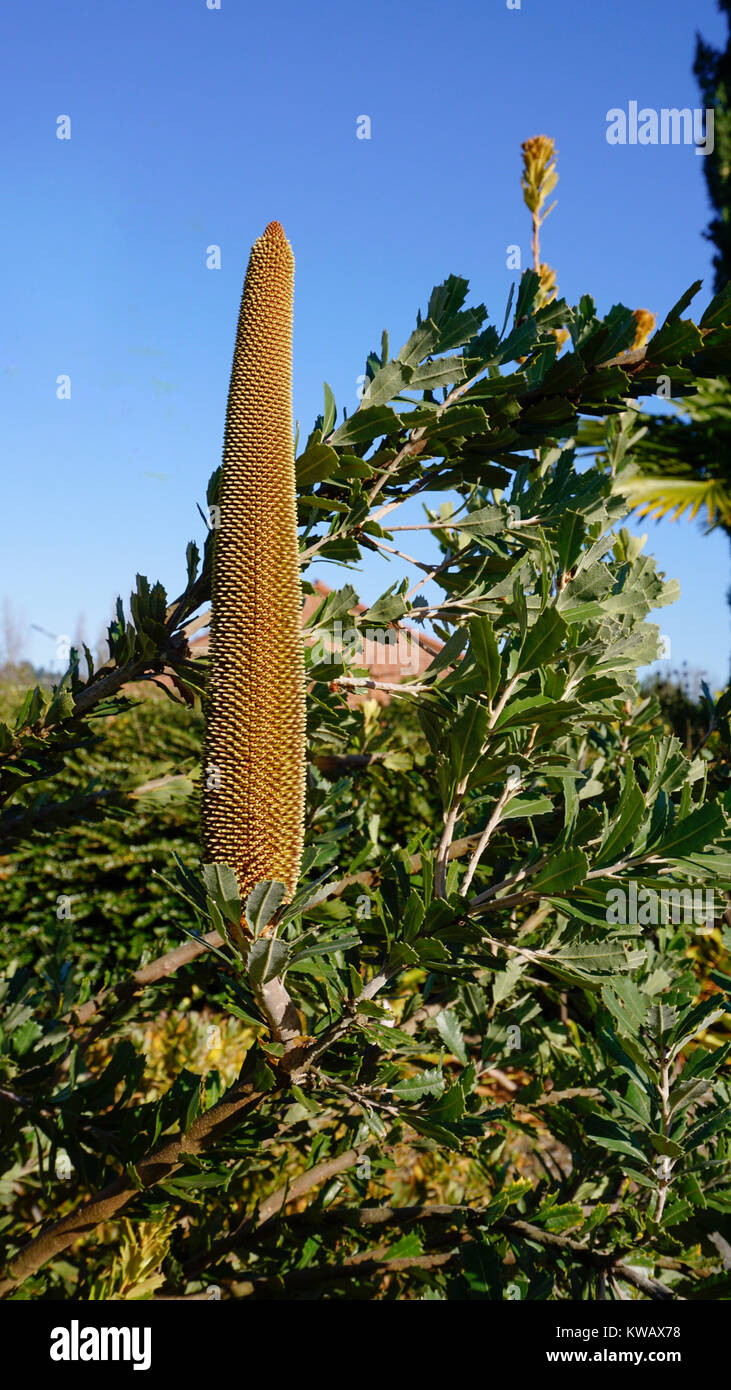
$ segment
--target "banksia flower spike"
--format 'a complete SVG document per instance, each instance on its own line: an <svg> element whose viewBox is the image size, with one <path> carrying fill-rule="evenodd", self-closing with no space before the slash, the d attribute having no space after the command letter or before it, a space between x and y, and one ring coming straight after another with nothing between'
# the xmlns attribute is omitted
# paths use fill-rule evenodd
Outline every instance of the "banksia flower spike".
<svg viewBox="0 0 731 1390"><path fill-rule="evenodd" d="M243 898L263 878L283 882L290 897L298 878L302 851L305 778L304 666L297 531L291 394L294 257L281 225L272 221L252 248L243 291L228 399L219 501L221 521L214 540L210 661L203 777L202 826L204 860L231 866Z"/></svg>

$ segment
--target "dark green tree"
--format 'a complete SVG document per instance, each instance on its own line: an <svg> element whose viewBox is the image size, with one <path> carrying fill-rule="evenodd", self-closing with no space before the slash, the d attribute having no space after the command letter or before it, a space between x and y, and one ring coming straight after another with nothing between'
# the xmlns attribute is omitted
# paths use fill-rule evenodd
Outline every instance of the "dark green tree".
<svg viewBox="0 0 731 1390"><path fill-rule="evenodd" d="M716 291L728 281L731 265L731 0L718 0L718 8L726 17L729 24L729 32L725 48L718 50L697 34L694 68L704 106L715 110L715 129L714 148L704 161L704 172L709 196L714 213L706 234L717 250L713 259Z"/></svg>

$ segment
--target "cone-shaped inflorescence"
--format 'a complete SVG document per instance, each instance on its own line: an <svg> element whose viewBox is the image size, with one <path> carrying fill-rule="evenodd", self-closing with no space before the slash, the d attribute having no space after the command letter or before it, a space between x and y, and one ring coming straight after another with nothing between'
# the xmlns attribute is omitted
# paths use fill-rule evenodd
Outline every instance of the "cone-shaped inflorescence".
<svg viewBox="0 0 731 1390"><path fill-rule="evenodd" d="M253 246L243 290L228 400L220 491L220 524L214 540L210 661L203 777L202 822L204 860L231 865L243 897L262 879L284 882L291 897L298 877L302 850L305 773L304 673L292 426L292 340L294 257L280 223L272 222Z"/></svg>

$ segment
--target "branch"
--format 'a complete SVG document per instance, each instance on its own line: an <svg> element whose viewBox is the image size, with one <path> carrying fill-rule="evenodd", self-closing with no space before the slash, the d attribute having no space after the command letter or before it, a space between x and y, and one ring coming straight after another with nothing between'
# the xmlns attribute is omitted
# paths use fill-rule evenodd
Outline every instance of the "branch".
<svg viewBox="0 0 731 1390"><path fill-rule="evenodd" d="M168 952L142 967L118 984L102 990L73 1011L79 1025L86 1024L99 1010L102 1004L112 996L117 1003L125 1002L147 986L169 976L198 957L210 947L221 947L224 943L222 938L216 930L208 932L197 941L190 941Z"/></svg>
<svg viewBox="0 0 731 1390"><path fill-rule="evenodd" d="M450 857L450 851L455 829L467 783L465 779L457 785L452 803L445 816L443 830L437 850L435 864L435 882L434 886L435 896L442 899L446 897L447 868Z"/></svg>
<svg viewBox="0 0 731 1390"><path fill-rule="evenodd" d="M265 1276L232 1285L232 1291L242 1297L280 1291L293 1292L329 1281L345 1279L353 1272L361 1275L402 1273L413 1268L427 1269L447 1266L457 1261L460 1252L454 1251L388 1259L388 1247L382 1246L370 1251L364 1252L338 1264L322 1265L299 1270L293 1270L283 1276Z"/></svg>
<svg viewBox="0 0 731 1390"><path fill-rule="evenodd" d="M186 1280L192 1279L227 1254L232 1252L251 1233L258 1230L274 1217L279 1214L288 1203L295 1201L322 1183L354 1166L372 1141L368 1141L343 1153L332 1159L326 1160L284 1184L262 1202L256 1215L245 1217L230 1234L215 1241L208 1250L200 1253L184 1264L183 1271Z"/></svg>
<svg viewBox="0 0 731 1390"><path fill-rule="evenodd" d="M125 1172L96 1195L56 1223L44 1230L8 1261L6 1277L0 1279L0 1297L4 1297L37 1271L46 1263L67 1249L101 1223L110 1220L140 1192L166 1180L179 1169L187 1156L197 1154L215 1139L227 1132L273 1092L255 1090L251 1084L237 1083L214 1107L196 1120L187 1133L178 1135L141 1159L133 1168L135 1182Z"/></svg>
<svg viewBox="0 0 731 1390"><path fill-rule="evenodd" d="M446 898L447 863L449 858L449 851L469 779L468 775L460 781L455 788L451 804L446 812L444 827L436 855L435 872L435 897ZM506 685L502 695L494 707L490 711L487 727L487 736L480 753L480 759L484 756L491 732L521 675L516 674ZM478 837L478 844L468 870L467 881L468 885L477 866L482 850L480 846L482 837ZM498 804L498 819L501 814L508 791L506 786L506 792ZM491 833L493 826L492 821L487 827L487 839Z"/></svg>
<svg viewBox="0 0 731 1390"><path fill-rule="evenodd" d="M455 552L449 552L442 562L435 567L430 569L425 565L420 567L428 570L424 577L413 585L404 596L405 601L411 599L416 592L439 574L453 565L462 562L473 548L475 543L466 545L463 550Z"/></svg>
<svg viewBox="0 0 731 1390"><path fill-rule="evenodd" d="M623 1263L619 1252L613 1254L592 1250L567 1236L553 1234L522 1220L515 1220L503 1217L495 1223L496 1228L508 1234L513 1233L559 1251L568 1251L583 1263L595 1269L611 1270L615 1276L624 1280L644 1292L652 1299L669 1300L676 1298L673 1292L660 1282Z"/></svg>
<svg viewBox="0 0 731 1390"><path fill-rule="evenodd" d="M130 794L118 789L103 789L95 792L76 795L59 802L46 802L36 805L18 807L0 817L0 840L8 839L25 838L34 830L47 832L66 824L72 815L76 822L99 810L122 805Z"/></svg>
<svg viewBox="0 0 731 1390"><path fill-rule="evenodd" d="M362 769L383 762L389 755L387 751L359 754L330 755L324 754L316 756L310 760L321 772L335 772Z"/></svg>
<svg viewBox="0 0 731 1390"><path fill-rule="evenodd" d="M507 802L517 789L508 781L496 803L485 827L473 852L460 889L460 894L465 897L481 858L494 830L501 818Z"/></svg>
<svg viewBox="0 0 731 1390"><path fill-rule="evenodd" d="M404 695L426 691L434 688L434 682L422 682L405 680L398 682L390 682L378 681L371 678L363 677L342 676L336 678L331 684L338 686L374 689Z"/></svg>
<svg viewBox="0 0 731 1390"><path fill-rule="evenodd" d="M397 557L428 573L430 569L429 565L393 547L388 545L372 536L363 536L361 543L367 548L377 549L386 553Z"/></svg>
<svg viewBox="0 0 731 1390"><path fill-rule="evenodd" d="M243 1296L270 1291L290 1291L344 1278L354 1271L361 1275L399 1273L412 1268L429 1268L447 1265L458 1260L461 1251L453 1250L438 1254L433 1251L441 1245L465 1244L475 1238L470 1228L484 1226L485 1209L443 1204L427 1204L402 1208L387 1206L357 1209L337 1208L316 1213L317 1224L343 1225L357 1228L403 1226L433 1222L461 1223L469 1227L465 1232L428 1239L431 1250L419 1256L388 1259L388 1247L382 1245L355 1255L337 1264L320 1265L304 1270L293 1270L283 1276L262 1276L236 1284L235 1291ZM659 1281L623 1263L621 1252L607 1252L595 1250L567 1236L554 1234L523 1220L501 1217L490 1228L513 1238L532 1241L560 1255L570 1254L588 1268L612 1275L633 1285L654 1300L669 1300L675 1298L673 1292ZM314 1220L311 1212L303 1212L287 1219L290 1225L309 1224Z"/></svg>
<svg viewBox="0 0 731 1390"><path fill-rule="evenodd" d="M5 1296L46 1263L101 1223L112 1219L138 1192L163 1182L178 1170L186 1156L198 1153L240 1121L243 1116L294 1080L301 1081L326 1049L349 1029L357 1017L357 1002L320 1037L300 1047L288 1037L274 1088L266 1091L256 1091L251 1083L237 1082L214 1107L196 1120L187 1133L177 1136L141 1159L132 1167L133 1181L126 1173L113 1181L99 1194L41 1233L8 1262L6 1279L0 1280L0 1297ZM385 970L375 976L364 988L361 998L372 999L396 972ZM278 1036L284 1036L288 1022L285 1003L284 1023Z"/></svg>

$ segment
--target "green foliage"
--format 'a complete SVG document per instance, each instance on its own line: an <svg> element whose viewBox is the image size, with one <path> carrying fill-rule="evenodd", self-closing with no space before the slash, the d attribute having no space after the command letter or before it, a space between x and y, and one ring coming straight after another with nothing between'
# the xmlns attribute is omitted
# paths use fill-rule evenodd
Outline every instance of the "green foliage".
<svg viewBox="0 0 731 1390"><path fill-rule="evenodd" d="M173 852L190 863L197 857L195 791L203 723L199 712L159 698L130 703L122 715L86 721L90 743L66 756L64 769L52 779L17 797L17 830L27 833L7 839L13 869L4 886L3 960L35 961L55 952L60 934L73 938L75 956L81 970L131 970L177 941L176 924L193 925L184 908L156 874L167 872ZM25 807L31 799L36 809L30 824ZM67 905L57 902L63 894L71 899Z"/></svg>
<svg viewBox="0 0 731 1390"><path fill-rule="evenodd" d="M659 630L649 617L678 593L621 523L626 507L604 465L577 467L574 439L580 419L601 420L607 459L628 458L627 401L647 392L647 362L628 356L635 320L621 305L600 320L592 302L539 304L537 275L526 273L501 333L466 304L466 282L453 275L434 291L408 342L392 358L387 337L366 362L369 389L354 415L339 420L333 393L298 459L302 555L355 566L363 549L393 544L397 505L423 491L444 493L439 509L425 508L437 599L393 585L363 614L350 584L324 598L308 624L308 808L303 880L286 906L278 884L260 883L242 905L227 865L199 865L195 826L204 661L190 661L185 628L209 597L190 546L187 589L171 608L159 588L139 579L128 621L120 607L110 634L110 662L82 681L77 660L54 692L31 693L9 726L4 747L8 890L0 1063L4 1293L21 1298L145 1297L220 1287L225 1298L586 1299L612 1297L727 1296L722 1243L731 1239L727 892L731 878L728 787L712 771L727 732L728 696L706 697L713 734L688 750L664 724L660 702L638 690L636 668L656 658ZM721 294L696 327L672 312L651 343L652 363L682 372L691 387L731 368L731 300ZM360 637L429 626L446 644L426 670L389 685L390 705L374 705ZM168 668L187 703L129 698ZM66 1244L27 1243L38 1214L69 1225ZM705 895L701 919L666 895L690 888ZM559 358L554 329L567 328L573 348ZM152 957L179 945L184 953L158 967ZM194 1042L203 1026L212 1034L204 1059ZM73 917L58 916L59 894L71 899ZM124 1205L105 1208L109 1183Z"/></svg>

